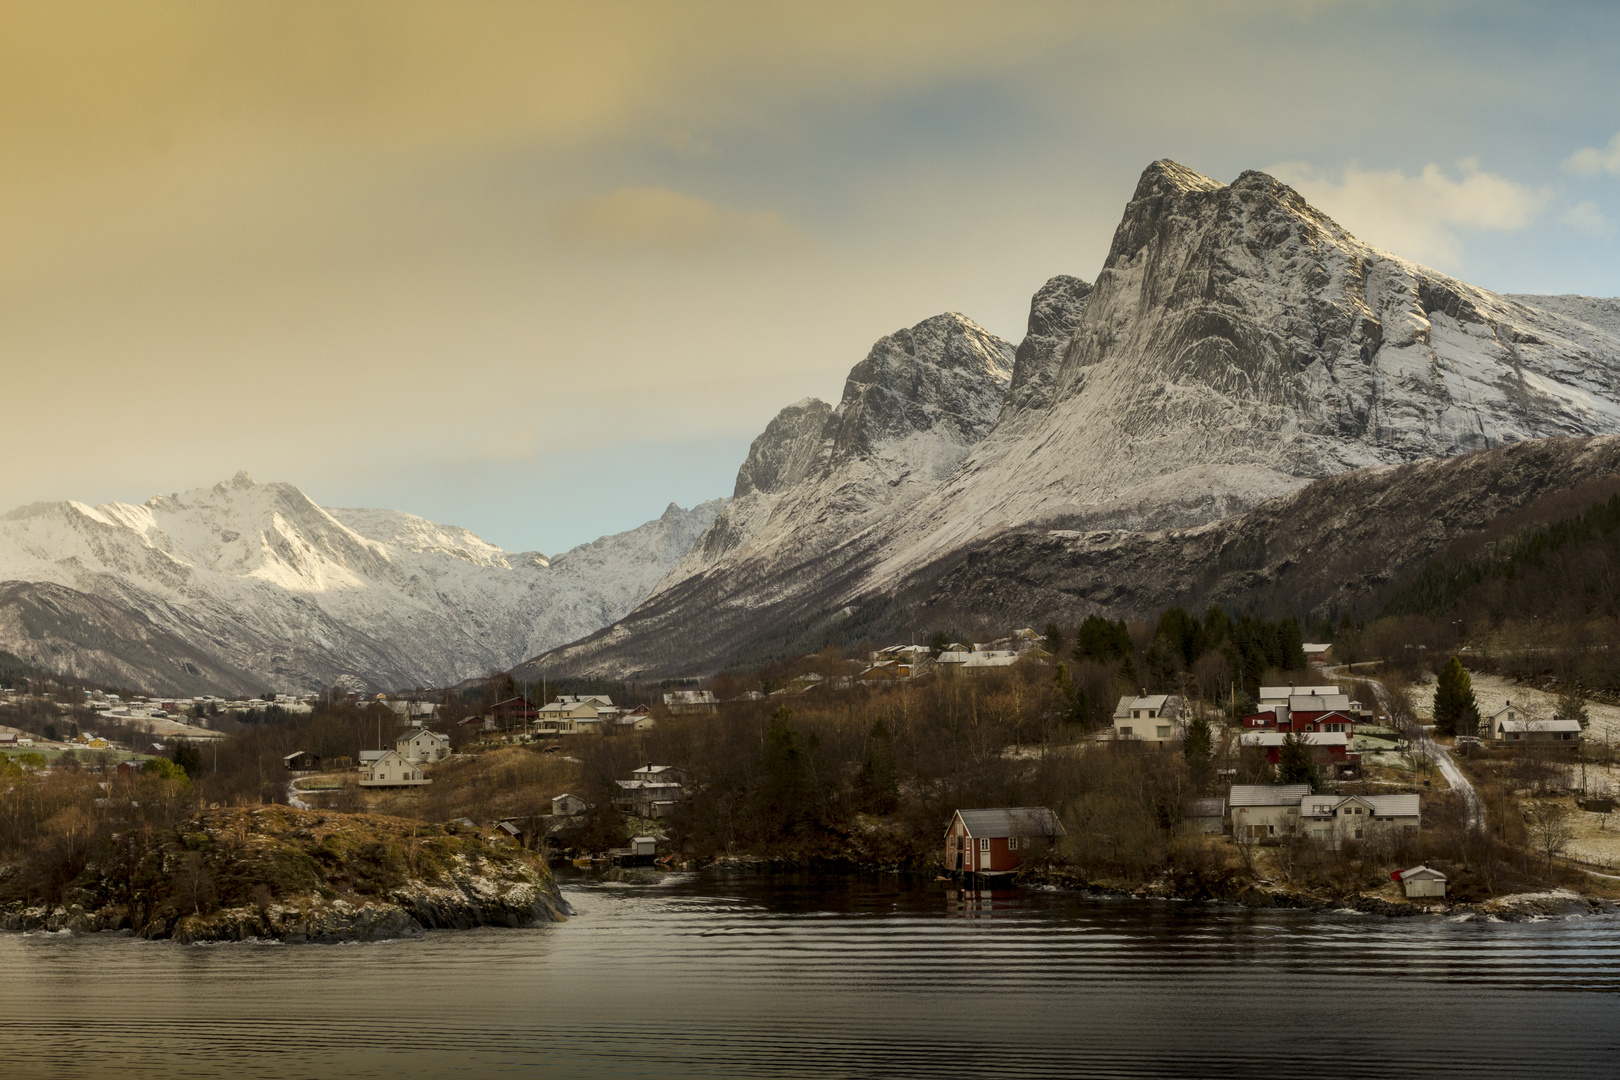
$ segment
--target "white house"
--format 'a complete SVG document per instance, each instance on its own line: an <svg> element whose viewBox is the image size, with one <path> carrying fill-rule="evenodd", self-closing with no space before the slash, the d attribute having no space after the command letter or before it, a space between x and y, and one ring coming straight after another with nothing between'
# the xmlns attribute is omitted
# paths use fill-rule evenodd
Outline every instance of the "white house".
<svg viewBox="0 0 1620 1080"><path fill-rule="evenodd" d="M1162 695L1124 696L1119 699L1113 717L1113 738L1159 744L1182 737L1184 729L1181 719L1184 704L1178 695Z"/></svg>
<svg viewBox="0 0 1620 1080"><path fill-rule="evenodd" d="M1288 835L1298 830L1301 800L1310 794L1310 786L1305 784L1283 785L1241 785L1233 784L1228 797L1234 836L1255 840Z"/></svg>
<svg viewBox="0 0 1620 1080"><path fill-rule="evenodd" d="M552 815L558 817L569 817L576 816L584 812L588 807L584 800L571 794L565 793L552 798Z"/></svg>
<svg viewBox="0 0 1620 1080"><path fill-rule="evenodd" d="M1581 736L1581 727L1577 719L1541 719L1512 704L1509 700L1504 707L1481 721L1478 732L1479 738L1504 742L1577 742Z"/></svg>
<svg viewBox="0 0 1620 1080"><path fill-rule="evenodd" d="M424 778L419 767L409 761L396 750L389 750L368 764L362 766L362 776L359 782L360 787L396 787L419 786L431 783L430 779Z"/></svg>
<svg viewBox="0 0 1620 1080"><path fill-rule="evenodd" d="M434 763L451 755L450 739L440 733L426 729L414 729L401 734L395 739L394 748L405 760L413 764Z"/></svg>
<svg viewBox="0 0 1620 1080"><path fill-rule="evenodd" d="M1302 830L1312 838L1336 845L1348 839L1369 839L1382 832L1419 830L1421 823L1420 800L1417 794L1389 795L1306 795L1301 798L1299 816Z"/></svg>

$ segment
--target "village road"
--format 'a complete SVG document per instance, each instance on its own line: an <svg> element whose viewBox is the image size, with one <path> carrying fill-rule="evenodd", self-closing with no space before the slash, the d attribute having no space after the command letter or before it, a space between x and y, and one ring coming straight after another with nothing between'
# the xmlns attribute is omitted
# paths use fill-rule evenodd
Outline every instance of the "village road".
<svg viewBox="0 0 1620 1080"><path fill-rule="evenodd" d="M1418 749L1431 757L1452 790L1456 791L1464 804L1465 820L1468 829L1477 831L1485 828L1484 804L1477 791L1446 749L1433 740L1430 727L1413 724L1413 740ZM1386 716L1394 715L1391 709L1392 692L1380 680L1360 675L1348 676L1366 681L1377 695L1379 705ZM1332 677L1338 677L1343 667L1323 669Z"/></svg>
<svg viewBox="0 0 1620 1080"><path fill-rule="evenodd" d="M289 781L287 788L287 801L290 808L301 810L313 810L312 806L300 798L297 786L299 780L310 774L299 774Z"/></svg>

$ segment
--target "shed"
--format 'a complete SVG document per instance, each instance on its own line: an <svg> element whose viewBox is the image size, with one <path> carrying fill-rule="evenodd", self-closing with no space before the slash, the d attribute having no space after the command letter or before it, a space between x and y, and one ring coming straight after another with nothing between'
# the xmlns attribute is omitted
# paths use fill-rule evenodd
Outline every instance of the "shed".
<svg viewBox="0 0 1620 1080"><path fill-rule="evenodd" d="M1017 807L1013 808L957 809L945 836L945 866L949 872L970 874L1006 874L1017 870L1037 840L1049 843L1066 833L1054 814L1046 807Z"/></svg>
<svg viewBox="0 0 1620 1080"><path fill-rule="evenodd" d="M1443 898L1446 894L1446 875L1425 865L1420 865L1407 870L1395 872L1392 876L1401 883L1408 898Z"/></svg>

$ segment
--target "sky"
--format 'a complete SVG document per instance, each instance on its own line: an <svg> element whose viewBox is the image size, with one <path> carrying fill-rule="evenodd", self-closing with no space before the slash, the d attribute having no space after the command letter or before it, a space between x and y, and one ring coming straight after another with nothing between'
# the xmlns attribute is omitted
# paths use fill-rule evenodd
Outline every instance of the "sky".
<svg viewBox="0 0 1620 1080"><path fill-rule="evenodd" d="M136 501L249 473L296 484L325 506L386 506L465 527L510 550L558 551L729 491L749 444L779 408L812 394L836 403L846 374L879 337L943 311L959 311L1013 342L1022 336L1030 295L1054 273L1094 278L1141 169L1166 156L1226 183L1248 168L1273 172L1365 240L1497 292L1620 294L1620 5L1390 2L1020 3L720 3L356 2L84 3L0 3L0 474L0 509L41 500Z"/></svg>

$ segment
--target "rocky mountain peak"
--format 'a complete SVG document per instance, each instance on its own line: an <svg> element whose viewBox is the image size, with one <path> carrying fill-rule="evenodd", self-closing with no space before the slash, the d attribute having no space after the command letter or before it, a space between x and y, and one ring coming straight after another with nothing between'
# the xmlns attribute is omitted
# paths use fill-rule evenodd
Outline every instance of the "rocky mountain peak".
<svg viewBox="0 0 1620 1080"><path fill-rule="evenodd" d="M1011 379L1015 349L961 314L947 312L880 339L850 372L830 435L833 461L871 454L878 443L900 439L916 433L933 432L944 439L967 447L982 438L997 414Z"/></svg>
<svg viewBox="0 0 1620 1080"><path fill-rule="evenodd" d="M1016 412L1020 410L1044 408L1050 401L1056 375L1072 337L1079 325L1092 291L1092 286L1081 279L1067 275L1057 275L1046 282L1032 298L1025 337L1016 350L1014 367L1003 411Z"/></svg>
<svg viewBox="0 0 1620 1080"><path fill-rule="evenodd" d="M781 410L752 443L747 457L738 472L734 489L734 498L739 499L756 492L777 492L791 487L804 479L817 464L825 425L832 412L832 407L819 399L807 397Z"/></svg>

